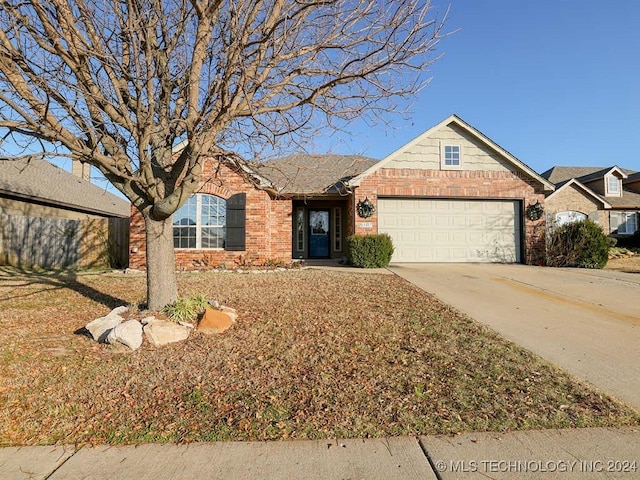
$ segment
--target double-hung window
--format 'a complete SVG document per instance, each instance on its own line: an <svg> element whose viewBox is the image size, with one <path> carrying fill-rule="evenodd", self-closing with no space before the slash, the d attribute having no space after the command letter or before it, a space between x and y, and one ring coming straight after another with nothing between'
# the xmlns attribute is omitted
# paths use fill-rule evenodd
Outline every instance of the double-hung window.
<svg viewBox="0 0 640 480"><path fill-rule="evenodd" d="M220 197L204 194L195 194L189 198L181 208L174 213L173 226L174 248L213 249L219 249L224 248L226 235L226 201Z"/></svg>
<svg viewBox="0 0 640 480"><path fill-rule="evenodd" d="M621 181L618 177L611 175L606 177L606 195L613 196L620 196L620 185Z"/></svg>

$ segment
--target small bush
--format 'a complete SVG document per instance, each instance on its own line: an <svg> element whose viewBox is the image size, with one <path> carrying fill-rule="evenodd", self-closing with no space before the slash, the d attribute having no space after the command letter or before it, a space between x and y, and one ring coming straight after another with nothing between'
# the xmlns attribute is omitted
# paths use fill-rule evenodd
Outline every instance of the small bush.
<svg viewBox="0 0 640 480"><path fill-rule="evenodd" d="M376 268L389 266L394 250L391 238L388 234L373 234L371 235L354 235L347 238L347 253L351 264L357 267L364 268Z"/></svg>
<svg viewBox="0 0 640 480"><path fill-rule="evenodd" d="M601 227L589 219L583 221L568 223L551 229L547 237L547 265L554 267L604 268L608 259L609 243L605 234Z"/></svg>
<svg viewBox="0 0 640 480"><path fill-rule="evenodd" d="M202 295L198 295L192 297L184 298L180 298L173 303L164 307L162 311L174 321L186 321L191 322L196 320L210 305L207 299Z"/></svg>

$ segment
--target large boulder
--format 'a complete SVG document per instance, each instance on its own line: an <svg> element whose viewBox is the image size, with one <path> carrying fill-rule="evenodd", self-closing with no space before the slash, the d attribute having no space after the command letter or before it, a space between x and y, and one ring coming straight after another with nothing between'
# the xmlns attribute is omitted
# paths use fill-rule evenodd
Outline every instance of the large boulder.
<svg viewBox="0 0 640 480"><path fill-rule="evenodd" d="M197 330L202 333L207 334L215 334L223 332L230 328L234 320L235 312L228 312L211 308L207 308L199 322Z"/></svg>
<svg viewBox="0 0 640 480"><path fill-rule="evenodd" d="M106 338L106 342L112 345L122 344L133 350L140 348L143 340L142 333L143 335L143 328L141 323L136 320L130 320L119 324L110 330Z"/></svg>
<svg viewBox="0 0 640 480"><path fill-rule="evenodd" d="M143 329L147 339L152 345L159 346L171 343L182 341L187 339L191 329L176 323L164 320L152 320L147 323Z"/></svg>
<svg viewBox="0 0 640 480"><path fill-rule="evenodd" d="M87 324L85 327L95 341L102 342L106 341L109 331L124 321L123 317L119 314L125 313L129 308L123 305L112 310L110 313L103 317L98 318Z"/></svg>

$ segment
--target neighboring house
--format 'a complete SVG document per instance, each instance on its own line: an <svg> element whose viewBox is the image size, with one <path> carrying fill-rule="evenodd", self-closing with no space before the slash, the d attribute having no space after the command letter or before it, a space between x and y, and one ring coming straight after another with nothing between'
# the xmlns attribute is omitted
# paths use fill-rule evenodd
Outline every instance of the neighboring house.
<svg viewBox="0 0 640 480"><path fill-rule="evenodd" d="M570 167L555 166L541 174L555 185L557 189L546 198L547 212L557 224L589 218L601 225L606 234L614 236L628 236L633 234L639 229L640 217L640 173L615 166L607 167Z"/></svg>
<svg viewBox="0 0 640 480"><path fill-rule="evenodd" d="M346 237L353 234L389 233L395 245L394 262L509 262L539 264L544 260L544 220L531 212L544 207L545 195L554 189L552 184L480 132L454 114L379 162L359 156L317 155L294 155L250 169L225 162L205 161L202 187L174 216L174 239L177 267L185 270L239 264L252 260L261 263L278 260L325 258L343 258L346 254ZM130 266L144 268L144 224L140 214L132 212Z"/></svg>
<svg viewBox="0 0 640 480"><path fill-rule="evenodd" d="M129 203L93 184L88 180L88 166L74 165L74 173L70 173L44 160L35 158L12 160L0 160L0 263L28 267L64 268L71 267L111 266L124 267L128 259L128 229L130 210Z"/></svg>

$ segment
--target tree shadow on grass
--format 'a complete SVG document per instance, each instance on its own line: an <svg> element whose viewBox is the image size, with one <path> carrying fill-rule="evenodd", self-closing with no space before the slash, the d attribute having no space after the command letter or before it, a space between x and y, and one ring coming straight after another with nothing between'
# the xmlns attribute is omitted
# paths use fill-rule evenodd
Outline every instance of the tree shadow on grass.
<svg viewBox="0 0 640 480"><path fill-rule="evenodd" d="M45 291L70 289L97 303L102 304L112 309L118 306L129 304L126 300L95 289L89 285L81 282L77 271L71 270L51 270L29 269L15 267L1 266L0 271L0 288L6 291L0 296L0 305L4 302L17 299L30 297ZM30 289L25 292L23 287L36 287L41 285L41 288Z"/></svg>

